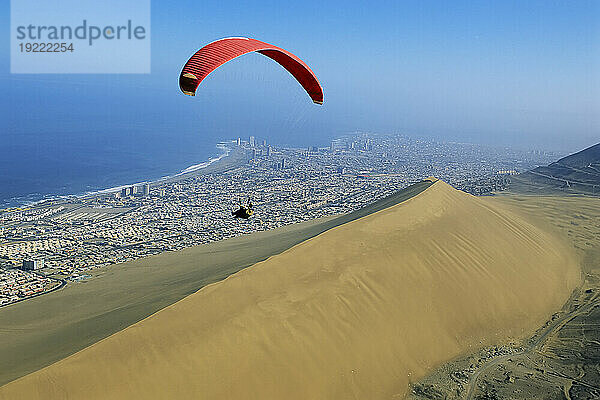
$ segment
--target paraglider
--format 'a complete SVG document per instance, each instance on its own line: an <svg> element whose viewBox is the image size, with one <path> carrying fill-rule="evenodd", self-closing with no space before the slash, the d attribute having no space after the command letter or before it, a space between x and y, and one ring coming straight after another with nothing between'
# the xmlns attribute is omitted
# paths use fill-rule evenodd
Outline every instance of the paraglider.
<svg viewBox="0 0 600 400"><path fill-rule="evenodd" d="M181 72L179 82L181 91L186 95L194 96L202 80L213 71L228 61L248 53L257 52L274 60L294 76L308 94L314 103L323 105L323 90L314 73L300 58L281 48L254 39L242 37L229 37L212 42L198 50L187 62Z"/></svg>
<svg viewBox="0 0 600 400"><path fill-rule="evenodd" d="M278 63L292 75L304 89L314 103L322 106L324 98L323 90L316 76L304 61L288 51L273 45L254 39L242 37L229 37L209 43L194 53L185 64L180 74L179 81L180 90L186 95L195 96L201 82L212 72L224 64L236 58L249 53L256 52L268 57ZM240 204L238 209L231 212L233 218L249 219L254 213L254 208L249 199L247 205Z"/></svg>
<svg viewBox="0 0 600 400"><path fill-rule="evenodd" d="M243 206L240 201L240 204L239 209L235 211L232 211L232 216L235 218L249 219L254 213L253 205L250 201L250 199L248 199L247 206Z"/></svg>

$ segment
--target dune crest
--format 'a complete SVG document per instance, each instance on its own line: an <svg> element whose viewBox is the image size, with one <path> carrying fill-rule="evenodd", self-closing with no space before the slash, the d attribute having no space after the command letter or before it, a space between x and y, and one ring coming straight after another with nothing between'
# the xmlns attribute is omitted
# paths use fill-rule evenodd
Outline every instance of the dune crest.
<svg viewBox="0 0 600 400"><path fill-rule="evenodd" d="M579 281L578 259L569 244L508 210L456 190L438 180L432 186L410 200L333 229L203 289L140 322L76 354L0 388L0 399L67 399L192 398L221 399L356 399L402 398L409 385L437 365L470 349L527 335L561 307Z"/></svg>

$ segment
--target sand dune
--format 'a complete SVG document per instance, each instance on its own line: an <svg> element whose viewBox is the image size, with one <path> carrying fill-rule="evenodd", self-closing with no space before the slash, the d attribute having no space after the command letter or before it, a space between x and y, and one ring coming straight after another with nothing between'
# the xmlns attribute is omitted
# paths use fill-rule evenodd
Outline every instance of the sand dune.
<svg viewBox="0 0 600 400"><path fill-rule="evenodd" d="M144 320L72 356L0 388L0 399L68 399L191 398L222 399L359 399L402 398L409 384L438 364L480 345L500 342L527 335L562 305L579 281L578 260L573 250L560 238L500 206L457 191L440 181L406 202L330 230L291 249L207 287Z"/></svg>
<svg viewBox="0 0 600 400"><path fill-rule="evenodd" d="M69 285L64 289L6 307L0 308L0 386L61 360L143 319L197 291L208 284L221 281L229 275L284 251L306 240L335 227L392 206L414 196L429 187L432 182L419 182L356 211L338 216L325 217L219 241L174 252L169 252L103 268L89 273L93 276L83 284Z"/></svg>

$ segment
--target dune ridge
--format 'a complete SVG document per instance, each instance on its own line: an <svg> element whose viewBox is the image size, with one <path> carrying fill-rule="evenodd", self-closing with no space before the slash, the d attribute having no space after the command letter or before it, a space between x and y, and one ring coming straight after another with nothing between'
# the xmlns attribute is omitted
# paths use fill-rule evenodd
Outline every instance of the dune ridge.
<svg viewBox="0 0 600 400"><path fill-rule="evenodd" d="M0 399L26 398L95 399L153 398L270 399L403 398L410 384L439 364L476 347L523 337L533 331L563 304L581 277L576 253L563 238L535 226L514 212L451 188L439 180L408 201L335 228L201 290L143 320L59 362L1 387Z"/></svg>

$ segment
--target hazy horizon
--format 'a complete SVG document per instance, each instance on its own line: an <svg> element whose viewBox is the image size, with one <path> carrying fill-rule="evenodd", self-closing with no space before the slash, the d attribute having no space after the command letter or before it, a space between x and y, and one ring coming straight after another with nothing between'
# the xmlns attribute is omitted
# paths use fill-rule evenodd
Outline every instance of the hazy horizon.
<svg viewBox="0 0 600 400"><path fill-rule="evenodd" d="M178 141L180 136L201 135L206 139L254 135L279 143L303 145L326 143L331 137L354 130L401 133L484 144L545 149L570 153L599 142L600 88L599 66L600 2L485 2L474 5L469 2L410 2L370 5L308 2L283 8L263 2L260 7L211 2L195 8L193 2L180 1L178 7L152 2L152 72L147 75L41 75L9 74L8 41L2 42L0 84L4 93L0 115L4 122L4 143L21 142L26 137L61 135L65 132L79 132L83 135L148 135L149 140ZM249 36L284 47L307 61L325 88L325 104L315 107L292 77L272 61L259 55L247 55L226 65L205 80L195 99L180 94L177 81L181 67L192 53L206 43L225 36ZM2 7L1 16L6 32L10 24L9 7Z"/></svg>

